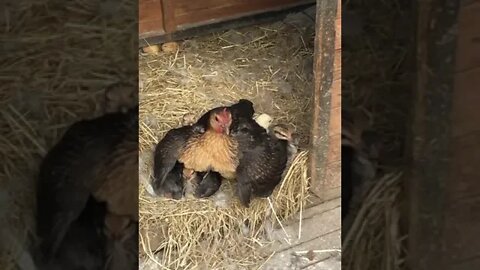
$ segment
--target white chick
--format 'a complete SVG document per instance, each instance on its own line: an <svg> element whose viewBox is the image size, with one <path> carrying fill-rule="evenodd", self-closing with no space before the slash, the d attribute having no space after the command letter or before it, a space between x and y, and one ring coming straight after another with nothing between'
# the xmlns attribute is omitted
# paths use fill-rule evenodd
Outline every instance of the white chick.
<svg viewBox="0 0 480 270"><path fill-rule="evenodd" d="M269 130L269 128L273 121L273 119L270 115L263 113L254 118L255 121L268 132Z"/></svg>

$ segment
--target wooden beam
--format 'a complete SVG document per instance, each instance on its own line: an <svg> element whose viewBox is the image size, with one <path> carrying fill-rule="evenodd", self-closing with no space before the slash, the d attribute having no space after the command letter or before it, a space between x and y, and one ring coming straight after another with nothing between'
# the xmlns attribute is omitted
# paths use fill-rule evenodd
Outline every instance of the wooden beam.
<svg viewBox="0 0 480 270"><path fill-rule="evenodd" d="M340 196L341 177L340 173L341 169L340 153L341 127L341 106L340 85L341 69L340 64L341 60L341 56L340 52L341 48L340 34L341 24L341 2L333 0L317 0L316 26L314 70L315 86L313 104L313 118L311 134L310 173L312 184L312 191L323 200L328 200Z"/></svg>
<svg viewBox="0 0 480 270"><path fill-rule="evenodd" d="M445 212L447 204L447 183L453 180L450 174L451 144L451 133L452 99L454 91L454 81L456 36L454 30L457 22L458 6L459 1L453 0L418 1L417 44L417 80L414 95L414 116L412 130L411 144L412 169L408 184L409 210L409 236L408 263L410 269L427 270L434 269L438 270L447 269L444 253L444 239Z"/></svg>

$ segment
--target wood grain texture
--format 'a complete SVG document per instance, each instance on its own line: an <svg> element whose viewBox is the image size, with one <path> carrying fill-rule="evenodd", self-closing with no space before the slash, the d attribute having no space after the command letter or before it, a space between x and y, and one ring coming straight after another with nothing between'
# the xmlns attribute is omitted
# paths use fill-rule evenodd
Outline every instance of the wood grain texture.
<svg viewBox="0 0 480 270"><path fill-rule="evenodd" d="M461 34L458 39L458 47L463 49L458 51L457 56L456 55L457 61L456 71L463 71L480 67L480 29L478 26L479 21L478 17L480 12L480 1L476 0L477 1L467 1L463 6L459 18L458 29L461 29Z"/></svg>
<svg viewBox="0 0 480 270"><path fill-rule="evenodd" d="M455 89L452 98L452 131L451 148L452 160L450 168L450 178L446 186L446 197L447 205L445 211L443 245L445 249L443 256L448 269L480 269L480 219L480 172L477 167L480 162L480 111L480 93L477 88L480 83L480 32L476 26L480 25L480 1L463 1L459 13L458 36L456 60Z"/></svg>
<svg viewBox="0 0 480 270"><path fill-rule="evenodd" d="M341 14L340 1L317 1L316 28L314 71L315 81L315 88L313 106L313 115L311 148L312 152L310 158L310 170L312 182L312 190L316 195L325 200L340 196L341 177L340 176L341 167L340 156L341 124L341 43L340 37L341 33Z"/></svg>
<svg viewBox="0 0 480 270"><path fill-rule="evenodd" d="M212 21L206 22L209 23L196 26L190 26L190 28L184 29L179 29L171 33L165 34L150 35L140 34L139 47L143 47L152 44L159 44L167 42L187 39L218 32L220 32L231 29L235 29L249 26L257 24L262 24L271 23L283 19L288 13L295 12L302 12L307 7L312 5L310 4L301 4L287 9L283 8L278 10L268 11L252 15L244 14L240 17L236 19L230 19L218 22Z"/></svg>
<svg viewBox="0 0 480 270"><path fill-rule="evenodd" d="M469 15L463 10L459 13L459 1L444 0L419 2L419 13L417 41L417 86L415 90L415 112L412 143L413 148L412 155L413 160L412 173L409 179L410 214L409 243L409 269L480 269L478 257L480 249L480 222L478 204L480 196L471 190L480 190L479 173L473 173L472 164L480 164L480 141L478 135L479 125L478 114L472 115L473 108L472 103L478 102L475 91L471 91L471 83L475 81L474 77L455 74L455 71L464 70L468 65L465 59L475 56L472 46L467 46L462 38L456 39L457 16L461 19ZM463 36L461 23L458 36Z"/></svg>
<svg viewBox="0 0 480 270"><path fill-rule="evenodd" d="M294 6L311 2L314 2L311 0L245 0L241 1L235 0L215 0L197 1L195 5L191 5L191 1L185 0L176 0L175 8L173 12L176 20L176 25L178 29L186 29L197 26L208 24L215 22L224 21L274 10L283 9ZM166 0L170 2L174 0Z"/></svg>
<svg viewBox="0 0 480 270"><path fill-rule="evenodd" d="M139 32L140 36L148 36L161 35L165 33L163 18L163 10L161 0L139 0Z"/></svg>
<svg viewBox="0 0 480 270"><path fill-rule="evenodd" d="M174 35L177 31L181 31L215 23L222 22L272 11L281 10L310 3L314 3L314 0L211 0L199 1L177 0L140 0L139 29L139 33L141 38L166 35L170 36Z"/></svg>

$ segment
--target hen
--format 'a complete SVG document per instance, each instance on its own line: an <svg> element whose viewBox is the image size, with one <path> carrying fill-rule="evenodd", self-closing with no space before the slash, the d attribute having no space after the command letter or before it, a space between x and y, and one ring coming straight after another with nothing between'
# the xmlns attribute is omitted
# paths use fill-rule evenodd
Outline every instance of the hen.
<svg viewBox="0 0 480 270"><path fill-rule="evenodd" d="M238 142L231 136L229 136L231 130L237 129L238 122L242 119L252 119L254 113L253 104L250 100L240 99L238 102L228 107L218 107L211 110L206 113L193 125L200 134L191 137L183 149L179 159L180 162L184 163L186 169L190 169L199 172L205 172L212 171L217 172L224 178L231 179L235 178L235 171L239 161L237 153L238 151Z"/></svg>
<svg viewBox="0 0 480 270"><path fill-rule="evenodd" d="M116 214L123 215L136 219L138 205L137 201L138 155L138 106L123 113L110 113L94 119L80 121L72 125L57 144L48 152L40 167L39 179L37 187L37 232L41 241L40 248L43 254L43 260L47 261L54 257L68 230L73 222L79 217L86 205L89 196L93 195L97 200L106 202L108 210Z"/></svg>
<svg viewBox="0 0 480 270"><path fill-rule="evenodd" d="M238 141L240 151L239 152L240 162L236 171L237 177L237 190L240 201L245 207L249 207L252 197L266 197L270 196L274 189L280 182L288 161L290 144L292 140L292 131L280 125L271 127L271 134L267 134L266 130L253 120L239 121L238 129L232 132L233 137Z"/></svg>
<svg viewBox="0 0 480 270"><path fill-rule="evenodd" d="M152 181L152 186L156 194L176 198L180 198L183 194L183 179L181 171L192 172L203 172L214 171L219 173L224 177L229 178L233 178L235 170L238 164L238 158L236 157L237 147L236 141L229 135L231 129L232 123L235 125L237 119L244 117L252 117L254 112L252 103L247 100L241 100L229 107L218 107L211 110L204 114L196 123L178 128L170 130L156 146L154 158L154 177Z"/></svg>

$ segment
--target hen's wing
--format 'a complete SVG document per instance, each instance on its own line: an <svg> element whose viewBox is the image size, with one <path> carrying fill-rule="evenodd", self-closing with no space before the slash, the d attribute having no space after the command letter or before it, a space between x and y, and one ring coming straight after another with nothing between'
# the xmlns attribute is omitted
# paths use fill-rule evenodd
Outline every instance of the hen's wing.
<svg viewBox="0 0 480 270"><path fill-rule="evenodd" d="M129 140L125 140L116 147L106 159L98 176L104 179L102 185L93 192L96 199L107 203L109 212L119 215L126 215L138 221L138 139L132 140L133 135Z"/></svg>
<svg viewBox="0 0 480 270"><path fill-rule="evenodd" d="M47 260L54 255L72 222L78 217L84 208L90 193L94 187L100 185L101 179L96 178L98 164L102 163L116 144L120 142L124 136L123 132L126 125L137 125L138 111L132 110L125 114L119 113L106 115L95 119L81 121L74 124L69 128L63 137L49 152L41 164L37 192L37 227L39 236L43 241L41 248Z"/></svg>
<svg viewBox="0 0 480 270"><path fill-rule="evenodd" d="M263 197L267 197L271 195L276 186L281 182L282 175L286 167L288 156L287 150L288 144L286 141L274 139L269 140L269 146L268 150L262 153L263 166L259 166L258 173L257 175L251 175L251 177L257 177L253 184L253 192L255 196Z"/></svg>
<svg viewBox="0 0 480 270"><path fill-rule="evenodd" d="M171 172L180 156L181 151L186 144L189 138L194 134L192 126L184 126L179 128L173 129L167 132L163 139L158 143L155 149L154 158L154 178L152 184L155 190L156 189L160 188L163 184L169 172Z"/></svg>
<svg viewBox="0 0 480 270"><path fill-rule="evenodd" d="M263 197L268 197L281 180L282 174L285 169L287 160L287 142L275 139L267 135L250 136L250 143L243 149L242 158L237 169L237 191L241 201L244 206L248 207L251 199L253 195Z"/></svg>

